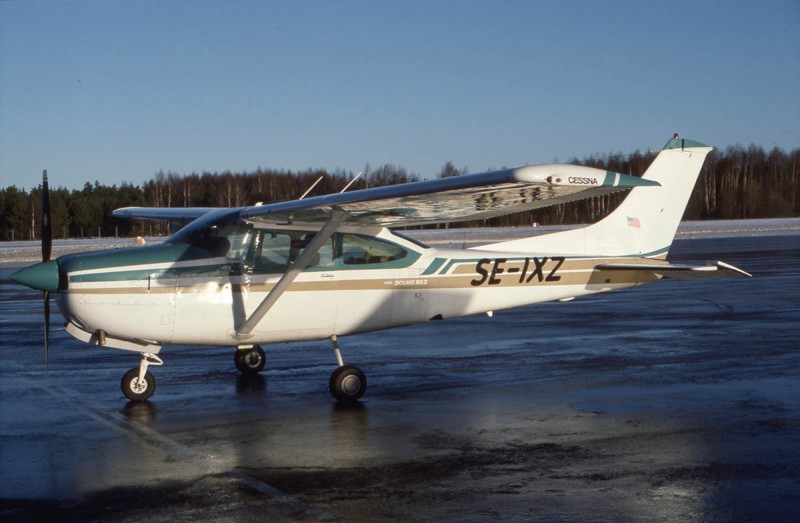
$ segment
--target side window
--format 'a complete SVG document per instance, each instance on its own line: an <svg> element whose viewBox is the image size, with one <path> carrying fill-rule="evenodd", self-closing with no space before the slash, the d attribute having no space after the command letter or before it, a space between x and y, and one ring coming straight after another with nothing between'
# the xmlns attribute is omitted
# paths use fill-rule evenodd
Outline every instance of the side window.
<svg viewBox="0 0 800 523"><path fill-rule="evenodd" d="M225 227L221 232L221 236L226 237L230 244L230 248L226 257L237 260L244 260L248 252L252 238L251 230L253 226L245 224L239 224Z"/></svg>
<svg viewBox="0 0 800 523"><path fill-rule="evenodd" d="M260 240L256 249L254 264L254 271L264 273L284 273L288 268L300 255L313 238L316 232L300 231L273 231L267 230L260 232ZM334 242L331 238L311 260L307 267L319 267L332 266L334 259Z"/></svg>
<svg viewBox="0 0 800 523"><path fill-rule="evenodd" d="M334 255L334 248L335 242L333 237L328 239L308 266L315 267L329 267L333 265L335 256ZM315 234L313 233L304 238L304 247L309 243Z"/></svg>
<svg viewBox="0 0 800 523"><path fill-rule="evenodd" d="M353 234L342 234L342 253L341 257L345 265L380 264L402 259L407 255L407 251L398 245L372 237Z"/></svg>
<svg viewBox="0 0 800 523"><path fill-rule="evenodd" d="M216 256L229 258L235 260L244 260L249 249L252 236L251 233L252 226L241 223L235 223L231 224L212 225L202 231L198 234L191 238L192 245L208 251Z"/></svg>
<svg viewBox="0 0 800 523"><path fill-rule="evenodd" d="M374 237L357 234L337 233L327 241L311 260L306 268L312 270L316 268L337 267L341 268L385 264L408 257L408 251L399 245ZM272 230L259 230L254 242L252 254L253 271L257 273L279 274L285 272L297 259L315 236L316 231Z"/></svg>
<svg viewBox="0 0 800 523"><path fill-rule="evenodd" d="M289 234L283 232L269 231L262 231L254 262L254 270L257 272L283 272L288 268L291 240Z"/></svg>

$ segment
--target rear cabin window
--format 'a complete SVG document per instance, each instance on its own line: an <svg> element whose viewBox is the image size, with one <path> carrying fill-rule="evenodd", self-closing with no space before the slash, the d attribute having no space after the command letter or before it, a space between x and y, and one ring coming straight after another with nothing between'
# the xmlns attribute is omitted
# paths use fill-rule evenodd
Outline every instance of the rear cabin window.
<svg viewBox="0 0 800 523"><path fill-rule="evenodd" d="M386 263L404 258L408 252L398 245L373 237L354 234L342 234L342 253L341 257L345 265L356 265L377 264Z"/></svg>

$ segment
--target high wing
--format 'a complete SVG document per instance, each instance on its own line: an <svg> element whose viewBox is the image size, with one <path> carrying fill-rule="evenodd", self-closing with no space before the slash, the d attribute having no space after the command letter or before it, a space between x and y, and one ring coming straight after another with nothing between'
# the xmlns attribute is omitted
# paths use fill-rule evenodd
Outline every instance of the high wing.
<svg viewBox="0 0 800 523"><path fill-rule="evenodd" d="M334 209L346 214L345 223L355 225L393 227L455 222L482 219L549 206L640 186L658 186L659 183L627 175L582 166L554 164L531 166L367 189L247 208L240 213L245 220L257 223L299 223L320 224L326 221Z"/></svg>
<svg viewBox="0 0 800 523"><path fill-rule="evenodd" d="M587 167L565 164L538 165L374 188L263 205L239 208L242 219L261 225L295 223L302 223L321 228L335 210L343 214L343 223L352 225L394 227L484 219L516 212L520 212L629 189L639 186L660 186L658 182L618 173ZM151 208L129 207L114 211L113 217L171 221L192 221L214 208Z"/></svg>
<svg viewBox="0 0 800 523"><path fill-rule="evenodd" d="M619 263L599 264L594 268L602 270L641 271L663 277L679 280L718 279L752 277L749 273L721 261L717 261L712 264L699 266L695 265L662 263Z"/></svg>

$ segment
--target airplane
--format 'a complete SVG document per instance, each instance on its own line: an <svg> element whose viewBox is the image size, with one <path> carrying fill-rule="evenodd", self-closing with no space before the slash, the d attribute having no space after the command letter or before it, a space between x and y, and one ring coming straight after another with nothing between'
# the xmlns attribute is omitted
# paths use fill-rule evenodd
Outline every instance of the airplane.
<svg viewBox="0 0 800 523"><path fill-rule="evenodd" d="M151 397L157 384L149 368L164 364L159 354L164 345L191 344L234 347L234 363L242 374L262 372L266 359L262 344L329 339L337 364L329 380L330 393L342 404L355 403L366 393L367 377L357 366L344 363L338 341L340 337L424 322L460 317L548 301L568 301L581 296L627 288L665 278L681 280L750 277L748 273L721 261L704 265L672 264L666 258L702 165L712 147L674 135L641 177L567 164L536 165L236 208L123 208L113 211L114 217L188 223L161 244L65 255L50 261L50 233L43 228L43 262L18 271L10 277L21 284L44 291L47 318L50 293L54 293L68 333L87 344L139 353L141 362L122 376L121 390L130 401L144 401ZM630 191L619 207L603 219L586 227L462 249L430 247L396 232L393 228L483 219L615 192ZM49 209L43 204L43 219L49 226ZM44 199L48 192L45 170Z"/></svg>

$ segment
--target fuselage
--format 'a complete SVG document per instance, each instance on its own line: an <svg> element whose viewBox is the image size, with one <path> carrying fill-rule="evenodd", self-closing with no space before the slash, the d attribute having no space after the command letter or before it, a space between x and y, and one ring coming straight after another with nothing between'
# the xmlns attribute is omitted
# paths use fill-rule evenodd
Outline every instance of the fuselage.
<svg viewBox="0 0 800 523"><path fill-rule="evenodd" d="M255 329L247 342L256 344L320 339L468 315L624 288L655 279L639 272L597 271L598 258L560 256L552 253L525 254L465 249L435 249L381 228L366 236L362 228L351 232L344 226L320 252L314 264L305 268ZM65 256L57 260L64 284L57 296L59 307L67 322L86 334L101 331L110 339L139 340L152 344L238 345L237 330L274 287L312 232L288 227L263 229L242 226L230 228L218 236L226 239L221 246L207 238L197 240L181 234L161 245Z"/></svg>

